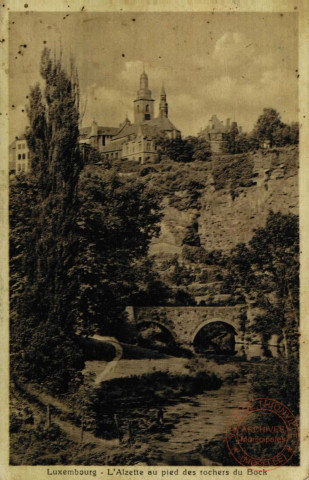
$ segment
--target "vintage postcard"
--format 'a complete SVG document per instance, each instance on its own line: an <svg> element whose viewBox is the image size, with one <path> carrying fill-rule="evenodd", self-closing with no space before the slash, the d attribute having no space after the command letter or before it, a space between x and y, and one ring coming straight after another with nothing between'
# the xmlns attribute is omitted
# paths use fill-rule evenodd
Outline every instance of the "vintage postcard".
<svg viewBox="0 0 309 480"><path fill-rule="evenodd" d="M121 1L9 1L1 5L1 206L1 329L1 479L43 480L56 477L115 479L130 475L134 480L188 478L238 477L304 480L309 477L308 446L308 246L308 155L309 9L305 1L193 1L189 2Z"/></svg>

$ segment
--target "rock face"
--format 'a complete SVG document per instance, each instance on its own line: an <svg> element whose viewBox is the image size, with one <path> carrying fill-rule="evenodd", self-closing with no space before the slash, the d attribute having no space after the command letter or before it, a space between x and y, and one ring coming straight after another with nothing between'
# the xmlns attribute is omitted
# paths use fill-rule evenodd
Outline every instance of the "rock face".
<svg viewBox="0 0 309 480"><path fill-rule="evenodd" d="M164 200L164 214L161 225L161 234L159 238L154 240L151 247L151 254L169 253L174 254L180 254L184 240L193 224L200 238L200 245L208 251L215 250L227 251L242 242L248 242L252 237L256 228L264 226L270 210L298 214L298 149L294 147L269 152L260 151L255 154L248 154L248 160L253 166L250 182L238 185L237 189L232 191L228 180L223 188L217 184L209 168L206 187L201 192L200 201L201 209L190 208L184 211L170 206L170 200L167 195Z"/></svg>

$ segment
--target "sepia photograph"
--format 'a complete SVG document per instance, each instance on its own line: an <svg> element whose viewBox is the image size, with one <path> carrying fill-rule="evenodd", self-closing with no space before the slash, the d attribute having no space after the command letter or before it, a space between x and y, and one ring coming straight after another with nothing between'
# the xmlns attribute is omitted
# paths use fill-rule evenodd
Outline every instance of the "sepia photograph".
<svg viewBox="0 0 309 480"><path fill-rule="evenodd" d="M9 283L9 466L45 466L47 475L96 476L95 466L108 466L107 475L126 475L125 467L136 466L135 479L144 468L166 466L178 476L178 467L203 467L209 478L220 466L223 475L227 467L244 467L252 476L278 467L300 467L300 338L299 131L299 14L296 8L289 11L125 11L91 11L83 6L77 12L65 5L58 11L34 11L26 4L20 10L8 12L8 68Z"/></svg>

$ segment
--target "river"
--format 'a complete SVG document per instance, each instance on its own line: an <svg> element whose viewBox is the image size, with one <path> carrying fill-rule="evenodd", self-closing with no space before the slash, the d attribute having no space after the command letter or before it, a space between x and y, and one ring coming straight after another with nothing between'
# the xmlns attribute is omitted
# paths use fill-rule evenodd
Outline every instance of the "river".
<svg viewBox="0 0 309 480"><path fill-rule="evenodd" d="M264 357L261 345L253 345L253 346L240 349L235 358L226 363L221 359L218 365L215 359L209 361L202 357L195 359L198 365L206 363L206 369L223 379L223 385L217 390L209 390L196 396L182 397L178 403L172 402L164 406L164 424L170 426L169 430L158 434L149 433L143 442L147 447L147 463L154 465L215 465L212 461L200 454L201 447L207 442L225 433L227 422L234 410L249 399L250 393L250 374L254 364ZM163 359L145 359L139 360L119 359L113 370L109 369L106 373L105 380L113 378L123 378L132 375L140 375L157 371L167 371L174 374L189 374L188 359L171 357ZM92 371L102 378L102 369L104 362L88 362L87 370ZM240 361L239 355L245 351L248 361ZM152 418L158 413L155 407ZM272 356L277 356L275 350ZM143 411L139 412L143 417Z"/></svg>

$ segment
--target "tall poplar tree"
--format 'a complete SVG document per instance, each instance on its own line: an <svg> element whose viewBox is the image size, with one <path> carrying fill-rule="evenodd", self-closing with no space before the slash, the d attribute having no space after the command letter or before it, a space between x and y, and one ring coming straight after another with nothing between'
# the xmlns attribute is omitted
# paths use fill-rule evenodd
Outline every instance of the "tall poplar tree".
<svg viewBox="0 0 309 480"><path fill-rule="evenodd" d="M20 241L24 247L23 252L24 260L19 266L23 271L23 277L26 282L23 293L19 298L18 303L14 302L14 282L11 288L12 308L15 320L12 324L12 350L13 356L26 378L43 381L55 390L64 391L82 364L80 352L75 342L74 330L69 321L70 302L68 284L68 272L74 262L74 246L76 242L74 235L75 220L77 213L77 189L79 174L83 166L78 146L78 83L76 73L67 74L60 60L52 58L49 49L44 49L41 60L41 72L45 85L43 93L39 84L31 88L28 109L30 127L26 134L32 162L32 180L36 186L36 194L27 216L32 226L21 239L16 228L12 234L11 248L13 253ZM11 224L14 224L16 212L12 210ZM14 277L14 258L12 258L13 273Z"/></svg>

